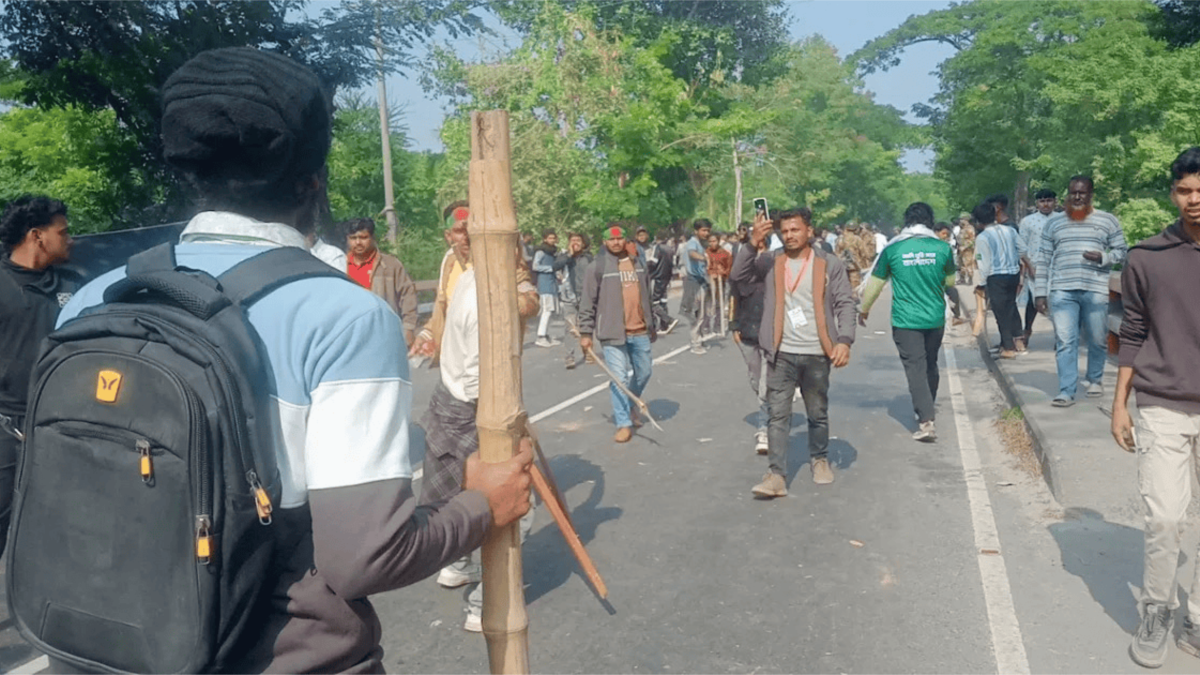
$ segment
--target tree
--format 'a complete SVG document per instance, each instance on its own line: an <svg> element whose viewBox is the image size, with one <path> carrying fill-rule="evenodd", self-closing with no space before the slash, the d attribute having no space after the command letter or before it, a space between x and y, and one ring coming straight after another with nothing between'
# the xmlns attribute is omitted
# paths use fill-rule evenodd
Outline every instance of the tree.
<svg viewBox="0 0 1200 675"><path fill-rule="evenodd" d="M937 158L935 173L949 185L955 206L968 208L990 192L1015 192L1018 210L1023 204L1030 184L1057 181L1065 167L1082 159L1068 147L1070 136L1080 131L1058 112L1044 85L1060 75L1056 68L1073 66L1050 57L1061 50L1086 43L1119 46L1122 35L1143 36L1156 8L1147 2L1080 3L1067 1L1011 2L980 0L909 18L903 25L869 43L850 58L864 74L896 65L905 47L932 40L955 46L957 53L939 65L940 90L929 105L915 106L915 113L929 120Z"/></svg>
<svg viewBox="0 0 1200 675"><path fill-rule="evenodd" d="M481 23L471 12L471 0L387 0L347 2L325 9L318 20L307 16L301 0L274 0L257 2L182 0L155 2L44 2L16 0L5 3L0 18L0 36L5 41L4 51L27 76L17 100L44 108L75 106L87 111L109 109L135 142L135 154L123 161L139 168L143 182L158 186L170 209L179 212L183 202L163 161L158 126L160 116L159 89L171 73L200 50L230 46L250 46L277 51L311 66L330 89L359 86L374 76L373 41L378 29L390 51L387 69L406 66L406 54L441 25L455 33L480 29Z"/></svg>

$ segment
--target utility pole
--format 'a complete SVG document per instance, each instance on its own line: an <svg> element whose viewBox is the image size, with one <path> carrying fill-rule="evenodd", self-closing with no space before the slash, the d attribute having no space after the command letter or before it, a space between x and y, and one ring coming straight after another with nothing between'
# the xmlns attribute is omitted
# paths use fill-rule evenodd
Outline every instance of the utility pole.
<svg viewBox="0 0 1200 675"><path fill-rule="evenodd" d="M736 139L731 139L733 150L733 165L735 181L734 220L731 230L736 231L738 226L742 221L743 194L742 179L742 169L740 164L737 143Z"/></svg>
<svg viewBox="0 0 1200 675"><path fill-rule="evenodd" d="M388 243L396 244L399 226L398 218L394 208L394 193L390 141L389 118L385 78L384 55L382 41L382 18L381 5L377 1L376 6L377 28L375 42L378 70L378 96L381 128L384 194L385 205L383 211L386 217Z"/></svg>

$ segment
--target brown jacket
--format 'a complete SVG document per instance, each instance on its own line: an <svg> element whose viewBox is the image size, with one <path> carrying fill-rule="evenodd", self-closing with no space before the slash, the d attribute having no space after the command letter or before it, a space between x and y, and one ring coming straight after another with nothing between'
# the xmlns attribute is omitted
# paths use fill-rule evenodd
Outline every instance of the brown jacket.
<svg viewBox="0 0 1200 675"><path fill-rule="evenodd" d="M820 341L825 355L831 357L835 345L840 342L849 345L854 342L857 312L845 266L837 256L814 247L813 276L814 313ZM764 282L764 307L759 333L759 344L773 362L782 339L785 312L784 269L786 255L782 251L759 253L749 246L742 246L734 263L730 281L736 284L751 284L760 280Z"/></svg>
<svg viewBox="0 0 1200 675"><path fill-rule="evenodd" d="M410 336L415 333L418 321L418 303L416 285L399 260L395 257L379 251L378 260L371 271L371 278L370 290L385 301L401 318L406 336Z"/></svg>

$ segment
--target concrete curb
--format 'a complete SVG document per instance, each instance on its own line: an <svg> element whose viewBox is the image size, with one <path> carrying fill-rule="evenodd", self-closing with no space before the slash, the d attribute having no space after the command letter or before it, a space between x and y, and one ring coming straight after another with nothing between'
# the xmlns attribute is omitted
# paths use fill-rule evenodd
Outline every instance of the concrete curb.
<svg viewBox="0 0 1200 675"><path fill-rule="evenodd" d="M975 337L981 357L995 377L1009 405L1021 410L1023 422L1030 437L1033 449L1041 467L1043 477L1055 498L1061 503L1063 498L1059 488L1061 481L1058 463L1047 450L1046 436L1035 419L1028 414L1026 404L1015 382L989 350L988 339L988 332L986 331Z"/></svg>

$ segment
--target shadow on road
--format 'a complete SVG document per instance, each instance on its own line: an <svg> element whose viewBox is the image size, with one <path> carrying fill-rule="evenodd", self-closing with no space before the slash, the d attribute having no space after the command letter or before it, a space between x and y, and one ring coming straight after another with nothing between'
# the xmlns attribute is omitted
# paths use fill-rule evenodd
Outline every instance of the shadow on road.
<svg viewBox="0 0 1200 675"><path fill-rule="evenodd" d="M911 396L907 392L890 399L862 400L857 403L857 407L864 410L870 410L880 408L885 408L889 416L900 423L908 431L916 431L918 427L914 414ZM944 379L939 389L939 395L948 399L949 395Z"/></svg>
<svg viewBox="0 0 1200 675"><path fill-rule="evenodd" d="M523 547L523 558L525 578L529 584L526 589L526 602L531 603L564 583L573 575L582 576L570 550L548 511L543 508L536 518L544 525L529 536ZM591 488L586 498L571 510L571 518L580 539L585 545L593 540L600 524L620 518L623 512L620 507L600 507L605 492L605 475L599 466L577 455L560 455L549 459L558 486L569 506L577 500L569 494L573 487L590 484Z"/></svg>
<svg viewBox="0 0 1200 675"><path fill-rule="evenodd" d="M810 464L807 432L789 437L788 460L788 472L787 483L790 485L802 467ZM833 468L843 470L850 468L858 458L858 451L851 443L839 438L831 438L828 447L828 460Z"/></svg>
<svg viewBox="0 0 1200 675"><path fill-rule="evenodd" d="M1060 549L1064 569L1082 579L1094 599L1123 630L1132 635L1139 623L1136 595L1143 583L1143 562L1144 536L1141 530L1105 521L1101 513L1085 508L1068 508L1063 521L1047 527Z"/></svg>
<svg viewBox="0 0 1200 675"><path fill-rule="evenodd" d="M646 402L651 414L655 420L660 422L671 419L677 414L680 409L680 405L678 402L666 399L657 399Z"/></svg>

